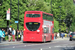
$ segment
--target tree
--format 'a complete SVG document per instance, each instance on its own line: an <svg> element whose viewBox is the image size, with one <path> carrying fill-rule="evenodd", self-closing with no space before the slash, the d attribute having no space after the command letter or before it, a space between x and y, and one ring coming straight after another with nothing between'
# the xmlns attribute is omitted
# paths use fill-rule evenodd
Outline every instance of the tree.
<svg viewBox="0 0 75 50"><path fill-rule="evenodd" d="M74 25L75 20L74 22L75 18L75 13L74 9L75 11L75 6L73 5L73 1L71 0L55 0L57 1L53 0L52 1L52 12L54 13L52 13L54 17L55 23L56 21L55 25L58 24L59 24L59 20L61 19L61 23L60 28L61 26L61 31L65 31L67 29L65 29L67 24L69 23L64 23L64 21L62 21L68 18L70 18L71 19L72 17L72 25L70 26L75 26ZM33 11L31 10L38 11L43 11L49 13L51 13L51 0L19 0L19 30L23 29L23 26L24 22L23 24L24 18L24 12L27 11ZM17 28L17 24L14 22L18 20L18 0L11 0L12 2L11 16L11 24L12 28L18 29ZM6 25L4 26L7 27L6 12L8 9L9 7L10 9L10 0L3 0L2 6L0 6L0 16L2 21L0 21L4 23L2 24ZM62 6L60 9L59 6ZM55 30L55 32L59 32L57 31ZM61 12L61 13L60 14L60 12ZM3 22L3 21L4 21L5 22ZM1 27L2 27L2 26L1 25ZM59 27L59 26L58 25L58 27ZM56 28L56 27L55 26L55 28ZM73 28L74 27L72 27L72 28ZM0 23L0 24L1 24L1 23Z"/></svg>
<svg viewBox="0 0 75 50"><path fill-rule="evenodd" d="M54 19L54 32L59 32L59 22Z"/></svg>

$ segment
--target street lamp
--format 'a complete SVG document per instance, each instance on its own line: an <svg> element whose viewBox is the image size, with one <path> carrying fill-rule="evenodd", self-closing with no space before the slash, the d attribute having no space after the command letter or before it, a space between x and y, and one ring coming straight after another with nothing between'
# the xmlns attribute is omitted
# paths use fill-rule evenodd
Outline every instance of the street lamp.
<svg viewBox="0 0 75 50"><path fill-rule="evenodd" d="M51 14L52 12L52 0L51 1Z"/></svg>
<svg viewBox="0 0 75 50"><path fill-rule="evenodd" d="M18 19L17 28L19 31L19 0L18 1ZM10 25L11 23L11 14L12 16L11 12L12 4L11 0L10 1Z"/></svg>
<svg viewBox="0 0 75 50"><path fill-rule="evenodd" d="M12 4L11 0L10 1L10 21L11 19L11 8ZM10 22L10 24L11 24L11 23Z"/></svg>
<svg viewBox="0 0 75 50"><path fill-rule="evenodd" d="M9 29L9 24L11 25L11 22L10 22L11 21L11 0L10 0L10 8L7 10L7 15L10 14L9 16L7 16L9 19L7 19L7 33ZM10 16L10 18L9 17ZM10 21L9 20L10 20ZM10 23L9 23L10 22ZM10 28L11 28L11 27ZM11 31L11 30L10 31Z"/></svg>
<svg viewBox="0 0 75 50"><path fill-rule="evenodd" d="M10 0L10 8L8 9L10 12L10 21L7 21L8 25L7 23L8 28L7 26L7 33L10 28L10 31L12 31L11 28L12 27L11 24L11 11L12 5L12 1ZM10 25L10 26L9 27L9 25Z"/></svg>
<svg viewBox="0 0 75 50"><path fill-rule="evenodd" d="M63 6L59 6L60 10L60 14L59 23L60 30L59 28L60 38L61 36L61 29L60 24L61 26L60 22L61 24L61 7Z"/></svg>
<svg viewBox="0 0 75 50"><path fill-rule="evenodd" d="M70 27L72 22L72 18L70 18L69 21L69 32L67 33L70 33Z"/></svg>
<svg viewBox="0 0 75 50"><path fill-rule="evenodd" d="M19 31L19 0L18 1L18 19L17 28Z"/></svg>

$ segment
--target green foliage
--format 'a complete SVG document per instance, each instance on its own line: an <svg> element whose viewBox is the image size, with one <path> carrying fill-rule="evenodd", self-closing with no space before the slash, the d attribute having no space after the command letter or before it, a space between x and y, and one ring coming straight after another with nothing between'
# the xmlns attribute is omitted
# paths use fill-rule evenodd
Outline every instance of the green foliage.
<svg viewBox="0 0 75 50"><path fill-rule="evenodd" d="M72 19L71 31L72 30L74 30L75 28L74 27L75 23L74 25L75 19L75 5L74 5L72 0L52 0L52 13L54 17L54 24L55 32L58 32L59 30L59 22L60 18L62 21L61 22L61 26L60 24L61 31L65 32L66 31L66 27L68 26L65 26L69 23L65 23L63 20L67 21L68 20L64 20L69 18ZM24 12L27 11L33 11L31 10L38 11L43 11L49 13L51 13L51 0L19 0L19 30L21 30L22 29L23 31L23 26L24 22L23 24L24 18ZM8 9L9 7L10 9L10 0L3 0L2 6L0 6L0 27L7 27L6 13L6 12ZM11 0L12 2L11 16L11 24L12 28L13 28L17 29L17 24L14 22L18 20L18 0ZM61 9L60 7L61 5Z"/></svg>
<svg viewBox="0 0 75 50"><path fill-rule="evenodd" d="M71 31L75 31L75 23L72 23L71 27L70 28Z"/></svg>
<svg viewBox="0 0 75 50"><path fill-rule="evenodd" d="M62 32L66 32L66 28L67 28L65 23L63 23L65 22L61 23L61 27L59 28L63 28L61 30Z"/></svg>
<svg viewBox="0 0 75 50"><path fill-rule="evenodd" d="M6 22L2 19L0 19L0 27L6 27Z"/></svg>
<svg viewBox="0 0 75 50"><path fill-rule="evenodd" d="M59 22L54 19L54 32L57 32L55 33L59 32Z"/></svg>

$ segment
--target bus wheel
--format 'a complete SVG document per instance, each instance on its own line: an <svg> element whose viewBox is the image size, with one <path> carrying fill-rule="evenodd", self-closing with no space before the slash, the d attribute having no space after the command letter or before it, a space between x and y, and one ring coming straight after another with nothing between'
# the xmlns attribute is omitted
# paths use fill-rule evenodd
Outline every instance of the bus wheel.
<svg viewBox="0 0 75 50"><path fill-rule="evenodd" d="M45 36L43 42L46 43L46 38Z"/></svg>

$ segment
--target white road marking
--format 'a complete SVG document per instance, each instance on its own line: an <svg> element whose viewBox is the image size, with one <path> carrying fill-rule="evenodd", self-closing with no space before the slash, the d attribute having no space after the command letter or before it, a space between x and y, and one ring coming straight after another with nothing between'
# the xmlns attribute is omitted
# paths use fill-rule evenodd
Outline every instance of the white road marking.
<svg viewBox="0 0 75 50"><path fill-rule="evenodd" d="M15 46L12 47L15 48Z"/></svg>
<svg viewBox="0 0 75 50"><path fill-rule="evenodd" d="M53 46L56 47L68 47L66 46L61 46L57 45L59 46Z"/></svg>
<svg viewBox="0 0 75 50"><path fill-rule="evenodd" d="M56 47L69 47L67 48L71 47L75 47L73 46L53 46Z"/></svg>
<svg viewBox="0 0 75 50"><path fill-rule="evenodd" d="M25 44L24 46L26 46Z"/></svg>
<svg viewBox="0 0 75 50"><path fill-rule="evenodd" d="M42 50L42 49L43 48L39 49Z"/></svg>
<svg viewBox="0 0 75 50"><path fill-rule="evenodd" d="M49 48L51 48L50 46Z"/></svg>
<svg viewBox="0 0 75 50"><path fill-rule="evenodd" d="M51 49L51 47L47 48L42 48L39 50L44 50Z"/></svg>
<svg viewBox="0 0 75 50"><path fill-rule="evenodd" d="M56 47L61 47L59 46L53 46Z"/></svg>

